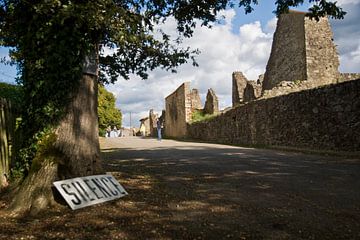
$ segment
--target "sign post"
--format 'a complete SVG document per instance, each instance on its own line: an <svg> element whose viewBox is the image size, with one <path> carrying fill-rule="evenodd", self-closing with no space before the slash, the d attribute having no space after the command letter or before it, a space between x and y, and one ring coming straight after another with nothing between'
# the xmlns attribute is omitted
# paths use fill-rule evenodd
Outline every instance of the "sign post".
<svg viewBox="0 0 360 240"><path fill-rule="evenodd" d="M82 177L70 179L59 181L54 182L53 184L60 193L71 208L73 210L104 202L120 198L128 194L118 181L110 174L104 175L98 175Z"/></svg>

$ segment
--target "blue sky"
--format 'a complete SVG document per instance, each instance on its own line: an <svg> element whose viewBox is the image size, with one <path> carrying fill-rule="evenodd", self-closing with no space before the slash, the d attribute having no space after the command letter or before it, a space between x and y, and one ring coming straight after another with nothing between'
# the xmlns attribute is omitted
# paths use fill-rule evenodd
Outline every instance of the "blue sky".
<svg viewBox="0 0 360 240"><path fill-rule="evenodd" d="M130 112L132 113L132 126L139 127L138 119L147 116L150 109L160 113L164 106L164 98L176 89L183 82L190 81L193 88L198 88L203 102L208 88L213 88L218 96L221 109L231 105L231 75L233 71L242 71L250 79L256 79L258 75L264 72L271 48L272 38L276 25L276 18L272 12L275 8L274 1L262 0L253 13L245 15L243 9L229 10L224 12L225 18L222 25L215 25L212 29L200 28L195 30L193 38L185 40L183 44L191 47L200 49L201 53L197 58L200 67L195 68L188 64L180 66L176 75L160 70L156 70L150 73L148 80L142 80L135 76L128 81L120 79L113 85L106 86L117 98L117 105L123 112L123 122L125 126L129 126ZM334 34L334 40L340 56L340 72L360 72L360 17L360 0L339 0L338 2L348 13L344 20L331 21ZM13 82L16 72L14 67L5 66L0 63L0 81ZM170 32L174 32L175 22L170 20L161 27ZM7 53L6 49L0 47L0 56L4 57ZM304 5L297 10L306 10L309 5Z"/></svg>
<svg viewBox="0 0 360 240"><path fill-rule="evenodd" d="M15 66L11 66L0 63L0 82L14 83L17 71ZM8 49L3 47L0 47L0 60L8 55Z"/></svg>
<svg viewBox="0 0 360 240"><path fill-rule="evenodd" d="M236 8L236 17L233 22L234 26L238 26L252 22L259 21L263 25L264 25L271 19L276 15L272 12L274 11L276 7L275 5L275 1L267 0L261 0L259 5L255 5L254 8L253 6L254 10L252 13L248 14L244 14L244 9L242 8ZM309 5L308 3L304 3L303 5L298 7L297 10L301 11L305 11L307 10ZM234 28L233 30L234 32L238 32L238 28Z"/></svg>

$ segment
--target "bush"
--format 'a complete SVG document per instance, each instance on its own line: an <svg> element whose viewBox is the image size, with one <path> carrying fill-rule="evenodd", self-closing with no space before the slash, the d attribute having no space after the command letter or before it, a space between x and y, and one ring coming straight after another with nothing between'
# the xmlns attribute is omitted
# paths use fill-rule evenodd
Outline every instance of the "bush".
<svg viewBox="0 0 360 240"><path fill-rule="evenodd" d="M192 114L191 121L190 123L202 122L203 121L208 121L213 118L217 116L217 114L206 114L202 111L204 110L195 110Z"/></svg>

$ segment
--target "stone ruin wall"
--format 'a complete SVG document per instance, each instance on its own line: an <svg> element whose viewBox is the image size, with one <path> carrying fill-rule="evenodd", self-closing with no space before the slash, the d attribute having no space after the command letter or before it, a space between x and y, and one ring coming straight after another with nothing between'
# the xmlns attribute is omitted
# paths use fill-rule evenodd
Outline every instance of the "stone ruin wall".
<svg viewBox="0 0 360 240"><path fill-rule="evenodd" d="M219 105L218 98L216 95L215 91L211 88L210 88L207 93L205 105L203 111L206 114L218 114L219 112Z"/></svg>
<svg viewBox="0 0 360 240"><path fill-rule="evenodd" d="M246 77L244 76L242 72L233 72L232 77L232 106L234 107L238 105L239 103L243 102L244 89L246 88L247 81L248 81Z"/></svg>
<svg viewBox="0 0 360 240"><path fill-rule="evenodd" d="M188 110L187 110L189 103L186 95L190 92L190 82L185 82L175 91L171 94L165 98L165 135L169 137L181 137L186 136L187 132L187 126L186 126Z"/></svg>
<svg viewBox="0 0 360 240"><path fill-rule="evenodd" d="M248 81L246 86L244 90L244 102L247 102L255 100L261 97L262 91L262 86L255 81Z"/></svg>
<svg viewBox="0 0 360 240"><path fill-rule="evenodd" d="M354 80L356 79L360 79L360 73L340 73L340 77L338 82L342 82Z"/></svg>
<svg viewBox="0 0 360 240"><path fill-rule="evenodd" d="M140 129L142 124L145 129L144 136L149 136L151 135L150 126L150 122L149 117L145 117L147 118L140 119Z"/></svg>
<svg viewBox="0 0 360 240"><path fill-rule="evenodd" d="M149 124L150 136L155 137L157 136L157 129L156 131L157 126L157 124L156 126L158 116L155 114L153 109L150 109L149 114Z"/></svg>
<svg viewBox="0 0 360 240"><path fill-rule="evenodd" d="M243 103L251 101L261 97L262 93L262 84L264 76L263 74L259 76L257 80L256 81L252 80L248 80L242 72L238 71L232 74L232 106L235 107Z"/></svg>
<svg viewBox="0 0 360 240"><path fill-rule="evenodd" d="M240 72L233 73L233 106L260 98L267 98L304 90L330 84L353 80L359 78L360 74L356 73L339 73L338 69L339 65L339 59L333 39L333 34L327 17L322 18L318 21L312 20L305 16L305 12L290 11L289 13L280 15L277 23L277 27L274 35L271 53L266 67L266 71L262 80L260 75L256 84L252 81L248 81L244 75ZM234 85L234 75L235 73L245 79L247 83L244 89ZM234 98L234 92L243 91L237 94L243 98Z"/></svg>
<svg viewBox="0 0 360 240"><path fill-rule="evenodd" d="M274 32L272 47L270 57L267 64L264 78L263 87L266 91L276 86L279 82L283 81L306 80L306 67L305 60L306 56L305 49L305 37L304 18L304 14L300 13L293 13L291 14L283 14L279 16L275 33Z"/></svg>
<svg viewBox="0 0 360 240"><path fill-rule="evenodd" d="M165 130L165 135L169 137L185 137L187 134L187 123L191 121L191 117L194 110L202 108L200 97L197 89L190 89L190 82L185 82L174 92L165 98L165 122L164 126Z"/></svg>
<svg viewBox="0 0 360 240"><path fill-rule="evenodd" d="M190 95L191 93L191 108L194 109L202 109L202 105L199 93L197 89L192 89Z"/></svg>
<svg viewBox="0 0 360 240"><path fill-rule="evenodd" d="M263 90L269 90L277 86L280 82L287 81L306 81L307 88L311 88L338 82L340 77L338 69L339 65L339 60L335 45L333 41L333 34L327 17L319 19L319 21L313 20L305 16L305 12L290 11L289 13L280 15L277 23L277 27L274 36L270 57L266 67Z"/></svg>
<svg viewBox="0 0 360 240"><path fill-rule="evenodd" d="M360 79L356 80L350 81L302 91L266 99L262 99L244 104L230 110L206 122L194 123L188 126L188 137L195 140L206 141L230 144L249 145L259 145L282 146L311 149L345 151L360 151Z"/></svg>
<svg viewBox="0 0 360 240"><path fill-rule="evenodd" d="M304 13L292 12L280 16L275 34L270 57L266 69L266 74L259 76L258 81L250 81L240 72L234 72L232 76L233 89L232 94L232 100L233 108L206 122L200 122L187 125L185 136L198 140L224 143L228 144L255 145L276 145L300 148L327 150L360 151L360 73L338 73L339 60L332 38L332 33L327 18L322 19L317 23L306 18ZM186 108L186 111L191 112L191 108ZM187 105L191 105L189 98ZM186 118L185 125L189 122Z"/></svg>
<svg viewBox="0 0 360 240"><path fill-rule="evenodd" d="M328 18L321 18L318 22L305 17L305 36L306 58L306 62L307 80L314 82L314 86L324 85L326 84L337 83L340 75L338 68L339 68L339 60L337 51L335 45L333 41L333 34L329 23Z"/></svg>

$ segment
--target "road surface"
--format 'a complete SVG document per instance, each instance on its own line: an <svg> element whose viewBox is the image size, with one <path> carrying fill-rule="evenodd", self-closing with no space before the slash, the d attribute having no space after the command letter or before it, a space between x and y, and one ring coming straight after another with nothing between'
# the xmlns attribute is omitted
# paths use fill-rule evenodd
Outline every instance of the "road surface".
<svg viewBox="0 0 360 240"><path fill-rule="evenodd" d="M128 232L127 236L133 236L145 239L351 239L360 239L360 159L307 155L296 153L229 146L223 145L148 139L131 137L127 138L102 139L101 144L106 169L114 174L129 192L129 196L125 197L121 205L132 217L128 218L132 224L124 226Z"/></svg>

